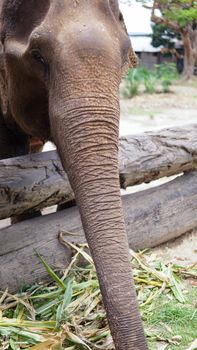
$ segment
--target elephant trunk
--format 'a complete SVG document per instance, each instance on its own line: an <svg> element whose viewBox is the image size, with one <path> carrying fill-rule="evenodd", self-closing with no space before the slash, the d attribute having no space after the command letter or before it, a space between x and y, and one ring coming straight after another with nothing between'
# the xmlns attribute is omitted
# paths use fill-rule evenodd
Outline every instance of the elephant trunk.
<svg viewBox="0 0 197 350"><path fill-rule="evenodd" d="M138 308L129 259L128 245L123 216L120 194L118 163L119 111L118 81L109 81L109 74L104 73L104 77L100 69L96 78L89 78L80 70L78 79L71 77L66 81L62 81L59 75L59 85L54 85L50 98L51 127L54 140L56 144L64 167L67 172L80 212L83 226L92 256L95 264L103 299L107 314L109 324L116 350L131 350L138 349L143 350L147 348ZM62 78L66 74L61 74Z"/></svg>

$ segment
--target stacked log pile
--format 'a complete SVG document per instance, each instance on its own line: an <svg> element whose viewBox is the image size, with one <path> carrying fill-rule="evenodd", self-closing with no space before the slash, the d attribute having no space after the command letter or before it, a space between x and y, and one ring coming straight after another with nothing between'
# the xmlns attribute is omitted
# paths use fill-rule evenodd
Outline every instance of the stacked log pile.
<svg viewBox="0 0 197 350"><path fill-rule="evenodd" d="M197 125L189 125L182 128L172 128L159 131L124 137L120 139L119 165L120 173L120 183L122 188L158 179L166 176L181 175L167 183L150 189L123 196L123 204L130 247L135 250L152 247L177 237L197 226ZM46 272L34 251L38 251L51 266L57 270L68 267L73 252L61 244L58 239L60 231L69 232L64 234L66 241L77 243L84 243L85 239L77 207L73 207L55 213L27 220L0 230L0 289L4 289L8 286L11 290L15 290L23 284L27 285L46 278ZM41 209L52 205L73 201L74 196L67 177L56 152L54 151L0 161L0 219L6 218Z"/></svg>

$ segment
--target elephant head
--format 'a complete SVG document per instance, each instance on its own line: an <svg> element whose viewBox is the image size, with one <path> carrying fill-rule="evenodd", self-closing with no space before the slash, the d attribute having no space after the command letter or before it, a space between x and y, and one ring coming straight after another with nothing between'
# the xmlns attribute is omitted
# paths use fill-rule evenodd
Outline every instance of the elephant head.
<svg viewBox="0 0 197 350"><path fill-rule="evenodd" d="M53 140L56 145L64 167L74 190L84 229L95 264L105 307L116 350L147 349L146 343L139 313L129 260L128 245L123 216L120 194L118 162L119 114L119 86L122 74L135 59L119 8L117 0L6 0L2 12L1 36L5 54L5 62L8 85L7 89L9 110L12 116L21 129L29 135Z"/></svg>

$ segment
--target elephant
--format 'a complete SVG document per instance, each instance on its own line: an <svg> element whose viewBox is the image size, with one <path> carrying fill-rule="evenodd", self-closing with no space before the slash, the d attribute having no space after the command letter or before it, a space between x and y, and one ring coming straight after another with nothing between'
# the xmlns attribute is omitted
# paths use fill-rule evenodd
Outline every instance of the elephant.
<svg viewBox="0 0 197 350"><path fill-rule="evenodd" d="M121 202L118 163L119 117L119 87L122 76L130 66L134 66L136 60L117 0L0 0L1 15L0 96L0 158L19 156L30 152L32 141L37 140L36 151L47 140L54 142L74 192L81 217L84 230L95 265L109 325L116 350L146 350L147 346L137 301L129 257L129 250Z"/></svg>

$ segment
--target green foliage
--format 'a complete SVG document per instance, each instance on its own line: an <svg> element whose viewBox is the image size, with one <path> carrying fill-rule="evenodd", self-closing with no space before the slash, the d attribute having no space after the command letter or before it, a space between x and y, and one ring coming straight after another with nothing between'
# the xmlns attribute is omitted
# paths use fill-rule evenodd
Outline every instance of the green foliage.
<svg viewBox="0 0 197 350"><path fill-rule="evenodd" d="M182 28L186 27L189 24L193 23L197 18L197 2L194 0L195 1L187 0L158 0L156 1L154 0L154 8L160 10L161 13L163 18L167 19L176 23ZM152 6L153 1L151 0L138 0L136 1L140 2L145 5L149 5Z"/></svg>
<svg viewBox="0 0 197 350"><path fill-rule="evenodd" d="M155 74L155 72L153 72L145 67L141 67L140 69L139 67L139 73L141 77L141 80L144 85L145 91L146 93L150 93L151 94L156 92L157 78Z"/></svg>
<svg viewBox="0 0 197 350"><path fill-rule="evenodd" d="M176 69L176 65L173 63L164 63L160 65L155 65L155 70L150 70L145 67L139 67L134 69L130 69L125 79L125 85L123 90L123 94L126 98L130 98L134 96L139 94L140 87L143 86L145 92L151 94L157 91L159 85L161 85L163 92L169 92L172 84L173 80L178 79L178 74Z"/></svg>
<svg viewBox="0 0 197 350"><path fill-rule="evenodd" d="M139 93L140 82L140 78L138 68L133 68L135 69L129 69L128 73L125 79L125 86L123 92L123 96L127 98L133 97Z"/></svg>
<svg viewBox="0 0 197 350"><path fill-rule="evenodd" d="M173 31L181 35L183 42L185 59L184 62L184 68L183 73L186 79L192 78L194 70L194 65L197 58L196 51L194 47L195 43L196 30L197 22L197 1L193 0L136 0L144 5L152 9L151 16L151 20L157 24L161 24L169 28ZM194 54L194 59L191 58ZM190 57L190 60L186 58Z"/></svg>
<svg viewBox="0 0 197 350"><path fill-rule="evenodd" d="M182 305L176 301L168 299L168 300L163 296L157 299L144 313L144 319L146 327L154 330L155 334L160 336L160 340L165 339L166 344L169 344L168 349L174 350L178 348L179 350L183 350L187 348L189 343L190 345L196 337L196 326L197 318L196 307L195 303L197 296L197 292L195 288L191 288L186 295L185 305ZM154 337L150 338L149 347L151 349L156 349L152 346L155 346L154 341Z"/></svg>
<svg viewBox="0 0 197 350"><path fill-rule="evenodd" d="M192 6L188 4L188 1L178 1L170 7L172 8L164 11L164 16L169 19L173 21L175 21L183 28L187 26L188 24L193 22L197 17L197 4Z"/></svg>
<svg viewBox="0 0 197 350"><path fill-rule="evenodd" d="M162 24L154 24L152 27L153 32L152 35L152 43L153 47L157 47L162 46L169 49L173 49L174 47L174 40L175 38L180 39L180 35L179 34L174 32L173 30Z"/></svg>
<svg viewBox="0 0 197 350"><path fill-rule="evenodd" d="M63 273L63 277L59 277L39 254L38 255L51 278L52 283L35 285L23 292L15 295L9 294L7 290L0 292L0 350L46 350L113 349L112 343L100 292L95 269L91 258L85 250L87 245L77 247L62 239L63 243L71 247L75 253L69 266ZM165 263L154 254L141 252L137 253L130 250L130 257L132 261L133 274L142 318L145 324L145 332L151 349L156 349L159 342L163 341L167 347L166 350L182 350L188 348L196 337L197 310L196 309L197 291L183 281L184 276L194 280L197 276L197 270L195 266L185 267ZM86 259L87 265L79 268L78 262L81 256Z"/></svg>
<svg viewBox="0 0 197 350"><path fill-rule="evenodd" d="M173 81L177 79L178 79L178 75L176 67L174 63L163 63L163 64L155 66L156 70L156 74L157 78L161 83L164 94L170 91L170 86L171 86Z"/></svg>

